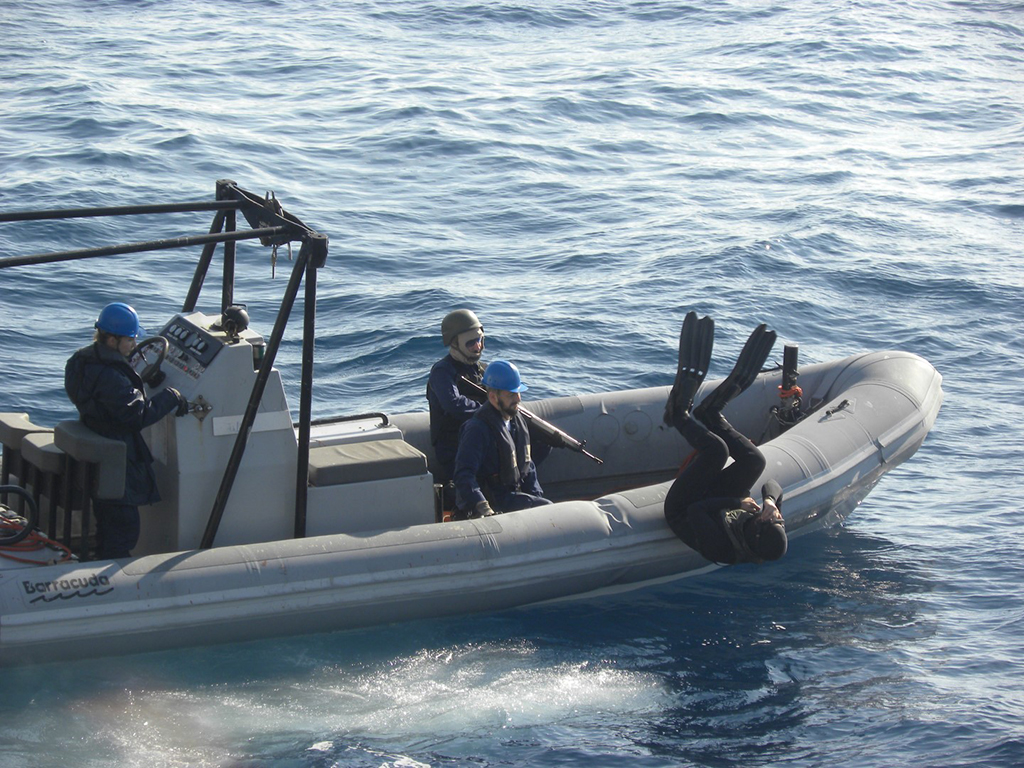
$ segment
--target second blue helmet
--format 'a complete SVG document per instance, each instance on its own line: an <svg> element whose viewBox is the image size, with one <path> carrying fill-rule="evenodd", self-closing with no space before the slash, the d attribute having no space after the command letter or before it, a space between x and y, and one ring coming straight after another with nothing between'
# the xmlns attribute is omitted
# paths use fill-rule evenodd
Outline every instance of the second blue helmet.
<svg viewBox="0 0 1024 768"><path fill-rule="evenodd" d="M487 366L482 379L482 383L485 387L517 393L525 391L529 388L523 384L517 367L510 362L503 360L495 360Z"/></svg>

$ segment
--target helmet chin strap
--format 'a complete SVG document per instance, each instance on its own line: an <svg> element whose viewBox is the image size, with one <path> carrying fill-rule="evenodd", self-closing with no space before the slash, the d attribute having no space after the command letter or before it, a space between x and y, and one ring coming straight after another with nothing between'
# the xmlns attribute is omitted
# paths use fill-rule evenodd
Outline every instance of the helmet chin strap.
<svg viewBox="0 0 1024 768"><path fill-rule="evenodd" d="M458 340L449 347L450 353L453 358L462 363L471 364L478 362L481 356L480 353L473 357L468 356L463 350L459 348Z"/></svg>
<svg viewBox="0 0 1024 768"><path fill-rule="evenodd" d="M465 364L475 364L480 360L484 347L482 335L475 329L471 329L457 335L455 339L449 347L450 353L453 358L458 361ZM474 347L475 352L471 351L467 343L478 338L482 341L478 346Z"/></svg>

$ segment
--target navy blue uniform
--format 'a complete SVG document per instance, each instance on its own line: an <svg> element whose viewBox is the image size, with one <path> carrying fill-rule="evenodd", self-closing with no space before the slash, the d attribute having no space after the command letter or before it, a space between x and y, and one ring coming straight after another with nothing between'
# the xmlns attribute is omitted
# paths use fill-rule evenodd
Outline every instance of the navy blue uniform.
<svg viewBox="0 0 1024 768"><path fill-rule="evenodd" d="M153 457L141 434L142 429L155 423L179 407L181 396L174 390L166 389L150 399L145 398L142 379L119 352L97 342L75 352L65 366L65 390L78 410L83 423L99 435L123 441L126 447L125 494L120 500L96 500L95 507L97 526L98 554L100 558L127 557L139 539L138 505L157 503L160 499L152 466Z"/></svg>
<svg viewBox="0 0 1024 768"><path fill-rule="evenodd" d="M466 396L459 387L460 377L465 377L478 385L482 380L483 366L477 363L461 363L449 355L434 364L431 370L426 389L430 415L430 435L439 470L435 473L435 481L441 483L451 480L459 441L459 431L463 424L471 418L480 407L480 403Z"/></svg>
<svg viewBox="0 0 1024 768"><path fill-rule="evenodd" d="M544 497L538 479L536 467L532 460L529 432L524 418L517 412L506 427L501 414L489 403L485 403L462 428L455 464L454 476L458 509L464 514L470 511L481 501L487 500L495 512L507 512L552 503Z"/></svg>

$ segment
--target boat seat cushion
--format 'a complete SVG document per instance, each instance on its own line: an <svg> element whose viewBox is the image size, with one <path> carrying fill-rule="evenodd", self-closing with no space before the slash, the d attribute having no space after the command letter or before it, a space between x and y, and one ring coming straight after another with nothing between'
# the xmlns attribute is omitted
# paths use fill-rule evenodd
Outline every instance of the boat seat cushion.
<svg viewBox="0 0 1024 768"><path fill-rule="evenodd" d="M27 413L13 413L0 413L0 443L13 449L20 450L22 440L29 434L53 431L34 424L30 421Z"/></svg>
<svg viewBox="0 0 1024 768"><path fill-rule="evenodd" d="M100 499L119 499L124 496L126 460L126 446L122 441L101 436L78 421L68 421L59 422L54 429L55 444L75 461L96 464L98 468L97 476L96 497Z"/></svg>
<svg viewBox="0 0 1024 768"><path fill-rule="evenodd" d="M317 447L309 451L309 483L315 486L326 486L422 475L427 472L426 458L424 454L403 440L389 439Z"/></svg>
<svg viewBox="0 0 1024 768"><path fill-rule="evenodd" d="M46 473L59 474L63 471L63 461L64 453L56 446L53 432L42 432L27 435L22 442L22 454L25 460L31 465Z"/></svg>

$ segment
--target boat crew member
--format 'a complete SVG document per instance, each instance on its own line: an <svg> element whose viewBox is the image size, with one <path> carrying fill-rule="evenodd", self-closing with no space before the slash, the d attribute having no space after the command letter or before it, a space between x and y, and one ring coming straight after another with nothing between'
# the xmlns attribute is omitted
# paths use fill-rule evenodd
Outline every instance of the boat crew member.
<svg viewBox="0 0 1024 768"><path fill-rule="evenodd" d="M449 351L446 356L434 364L430 372L426 389L430 418L430 437L436 460L434 482L442 485L444 492L444 509L451 509L455 503L452 479L461 426L475 414L482 404L470 396L461 377L479 385L483 377L484 367L480 362L485 343L483 326L475 314L469 309L458 309L447 314L441 322L442 341Z"/></svg>
<svg viewBox="0 0 1024 768"><path fill-rule="evenodd" d="M481 381L487 392L487 402L462 426L454 468L457 519L482 517L551 503L543 494L531 454L530 434L525 418L519 413L520 393L527 390L515 365L505 360L495 360L487 366Z"/></svg>
<svg viewBox="0 0 1024 768"><path fill-rule="evenodd" d="M762 486L763 504L759 505L750 495L751 488L764 471L766 464L763 454L750 440L734 429L722 414L722 407L752 384L772 348L776 335L762 324L751 334L731 374L693 410L693 398L706 374L713 344L714 324L709 316L698 321L695 313L690 312L685 319L680 337L679 369L666 406L665 422L677 428L697 452L670 487L665 502L665 513L668 524L679 538L707 559L720 564L777 560L785 554L788 544L784 520L781 514L782 490L773 479ZM725 466L731 456L733 463Z"/></svg>
<svg viewBox="0 0 1024 768"><path fill-rule="evenodd" d="M176 389L166 388L151 398L146 398L142 377L129 365L128 360L142 331L136 311L129 305L118 302L105 306L97 318L93 343L76 351L68 360L65 369L65 390L78 411L83 424L103 436L124 441L126 449L125 488L123 497L117 500L96 500L94 506L97 530L97 558L104 559L128 557L140 534L139 505L156 503L160 499L152 466L153 457L141 434L141 430L171 413L181 416L188 412L188 402Z"/></svg>

